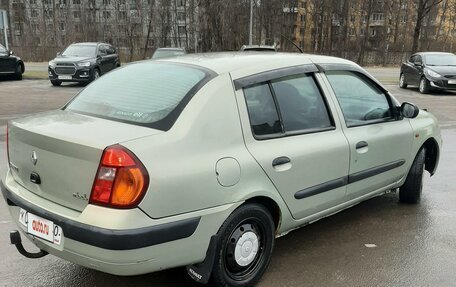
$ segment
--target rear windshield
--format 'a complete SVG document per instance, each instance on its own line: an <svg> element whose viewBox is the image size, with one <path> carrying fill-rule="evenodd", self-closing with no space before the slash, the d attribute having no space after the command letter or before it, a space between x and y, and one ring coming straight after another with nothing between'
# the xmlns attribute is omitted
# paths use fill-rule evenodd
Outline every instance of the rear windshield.
<svg viewBox="0 0 456 287"><path fill-rule="evenodd" d="M182 50L155 50L157 51L153 54L152 58L155 59L170 57L182 55L183 55L186 53Z"/></svg>
<svg viewBox="0 0 456 287"><path fill-rule="evenodd" d="M211 73L197 66L183 65L173 63L141 62L142 63L131 64L102 76L86 88L67 105L65 109L86 114L114 120L142 125L168 131L186 104L197 90L211 78Z"/></svg>

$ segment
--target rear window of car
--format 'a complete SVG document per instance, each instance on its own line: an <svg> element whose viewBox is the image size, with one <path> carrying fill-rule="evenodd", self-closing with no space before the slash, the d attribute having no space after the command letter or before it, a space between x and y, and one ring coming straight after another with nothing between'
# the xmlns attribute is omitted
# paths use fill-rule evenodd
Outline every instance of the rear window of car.
<svg viewBox="0 0 456 287"><path fill-rule="evenodd" d="M171 63L144 62L140 63L127 65L101 77L86 88L64 108L68 110L99 117L151 127L163 130L168 130L176 120L182 110L196 91L212 78L213 74L208 70L196 66Z"/></svg>

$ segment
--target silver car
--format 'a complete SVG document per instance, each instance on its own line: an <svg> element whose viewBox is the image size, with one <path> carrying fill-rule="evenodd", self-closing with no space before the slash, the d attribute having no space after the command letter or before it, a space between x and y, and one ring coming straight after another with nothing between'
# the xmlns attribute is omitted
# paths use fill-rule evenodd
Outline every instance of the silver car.
<svg viewBox="0 0 456 287"><path fill-rule="evenodd" d="M400 202L415 203L420 199L424 169L433 175L437 168L442 141L436 120L433 115L409 103L400 104L386 89L355 63L338 58L295 54L246 53L189 54L178 58L133 63L107 74L87 87L62 109L10 121L8 125L8 171L1 184L2 193L19 230L11 232L11 240L22 254L34 258L51 254L90 268L118 275L136 275L185 265L189 275L198 282L222 286L251 286L257 283L267 268L273 251L275 238L373 197L392 191L398 193ZM41 251L32 254L22 247L20 233L31 240Z"/></svg>

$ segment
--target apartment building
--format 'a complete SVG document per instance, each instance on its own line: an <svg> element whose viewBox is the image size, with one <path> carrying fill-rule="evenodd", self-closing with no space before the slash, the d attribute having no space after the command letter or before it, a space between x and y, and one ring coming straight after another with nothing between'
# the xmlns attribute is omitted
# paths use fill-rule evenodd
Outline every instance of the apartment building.
<svg viewBox="0 0 456 287"><path fill-rule="evenodd" d="M142 58L145 53L148 57L156 47L183 47L190 51L197 50L198 32L194 24L197 12L195 1L189 0L51 0L0 0L0 9L8 10L10 45L27 53L27 50L49 54L50 50L54 56L56 51L73 42L90 41L106 41L117 47L127 59Z"/></svg>

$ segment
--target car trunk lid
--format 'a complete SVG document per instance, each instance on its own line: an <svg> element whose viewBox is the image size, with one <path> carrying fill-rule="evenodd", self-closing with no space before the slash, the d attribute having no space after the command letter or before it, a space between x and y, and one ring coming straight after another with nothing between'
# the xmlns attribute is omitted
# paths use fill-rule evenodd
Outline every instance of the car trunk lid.
<svg viewBox="0 0 456 287"><path fill-rule="evenodd" d="M162 131L154 129L107 120L83 115L67 111L58 110L11 121L8 128L9 157L11 172L15 180L29 191L58 204L81 212L88 203L94 180L103 150L108 146L139 138L161 133Z"/></svg>

